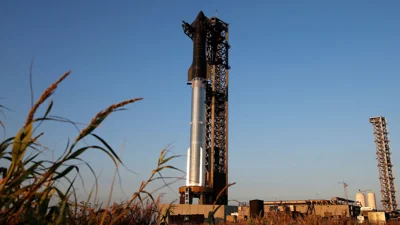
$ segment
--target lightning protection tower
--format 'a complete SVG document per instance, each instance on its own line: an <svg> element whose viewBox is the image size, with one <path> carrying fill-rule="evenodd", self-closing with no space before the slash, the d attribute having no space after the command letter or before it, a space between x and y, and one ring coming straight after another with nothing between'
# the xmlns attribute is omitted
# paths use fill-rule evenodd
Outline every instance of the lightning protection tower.
<svg viewBox="0 0 400 225"><path fill-rule="evenodd" d="M192 86L192 108L191 141L188 151L187 170L187 177L186 186L179 187L180 199L180 204L192 204L193 198L199 198L199 204L213 204L218 198L217 205L228 205L228 189L223 190L228 184L228 71L230 68L228 64L228 50L230 47L228 43L228 24L216 17L206 18L201 10L197 17L192 24L183 21L182 25L184 32L193 42L193 62L189 69L187 84Z"/></svg>
<svg viewBox="0 0 400 225"><path fill-rule="evenodd" d="M383 208L387 211L393 211L397 209L396 192L395 187L392 161L390 148L389 133L386 118L381 116L373 117L369 119L370 123L373 124L376 147L376 152L378 163L379 176L381 189L382 198L382 202Z"/></svg>

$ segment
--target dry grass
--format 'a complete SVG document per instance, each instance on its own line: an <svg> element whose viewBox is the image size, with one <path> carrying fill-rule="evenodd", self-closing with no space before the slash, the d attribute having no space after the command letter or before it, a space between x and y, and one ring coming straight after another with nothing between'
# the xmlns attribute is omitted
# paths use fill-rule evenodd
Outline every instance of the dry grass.
<svg viewBox="0 0 400 225"><path fill-rule="evenodd" d="M3 163L8 161L8 166L0 166L0 224L12 225L17 224L113 224L157 224L157 206L160 199L152 196L145 188L152 180L163 179L160 172L166 169L177 169L168 163L177 156L167 157L167 149L161 151L157 166L151 173L149 179L141 184L139 190L132 194L132 197L123 203L115 203L103 209L99 203L92 206L89 202L96 197L97 183L90 193L86 202L78 202L75 189L75 182L77 178L81 178L78 163L82 163L90 169L97 180L96 175L90 165L81 157L84 152L91 150L100 150L100 153L106 154L114 163L118 172L118 164L124 165L120 158L105 140L93 133L102 122L115 111L123 110L124 106L137 102L143 98L135 98L113 104L96 114L87 127L81 130L72 143L68 142L63 154L56 161L44 160L39 160L40 156L48 149L37 142L45 134L42 132L35 136L36 131L44 121L58 121L67 122L71 120L48 116L53 106L53 102L51 101L42 117L35 117L35 113L54 92L64 79L70 75L72 71L68 71L46 89L29 111L23 127L14 137L6 138L0 143L0 159ZM98 143L94 145L83 144L83 147L76 147L88 136L94 137ZM69 185L66 189L60 189L60 183ZM5 129L4 123L0 119L0 125ZM6 108L0 104L0 112Z"/></svg>

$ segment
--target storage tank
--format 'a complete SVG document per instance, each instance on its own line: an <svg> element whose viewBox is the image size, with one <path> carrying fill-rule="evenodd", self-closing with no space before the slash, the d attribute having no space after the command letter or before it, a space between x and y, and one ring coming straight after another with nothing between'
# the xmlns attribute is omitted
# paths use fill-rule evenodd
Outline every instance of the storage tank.
<svg viewBox="0 0 400 225"><path fill-rule="evenodd" d="M250 215L251 218L259 217L259 216L263 217L264 215L264 202L263 200L259 200L255 199L257 200L251 200L249 201Z"/></svg>
<svg viewBox="0 0 400 225"><path fill-rule="evenodd" d="M368 207L370 207L374 209L375 210L377 209L376 204L376 197L374 192L368 192L367 195L368 203Z"/></svg>
<svg viewBox="0 0 400 225"><path fill-rule="evenodd" d="M365 195L361 192L358 192L356 195L356 200L357 204L359 204L362 206L360 207L364 207L368 206L366 204L366 199Z"/></svg>

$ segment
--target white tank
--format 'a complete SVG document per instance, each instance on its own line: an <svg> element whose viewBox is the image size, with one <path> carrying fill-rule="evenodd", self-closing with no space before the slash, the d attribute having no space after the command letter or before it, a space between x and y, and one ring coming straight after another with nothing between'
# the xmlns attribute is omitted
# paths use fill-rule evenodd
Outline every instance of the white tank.
<svg viewBox="0 0 400 225"><path fill-rule="evenodd" d="M356 200L357 204L359 204L363 207L367 206L366 203L366 199L365 195L361 192L358 192L356 195Z"/></svg>
<svg viewBox="0 0 400 225"><path fill-rule="evenodd" d="M368 203L368 207L370 207L374 209L375 210L377 209L376 204L376 197L374 192L368 192L367 195Z"/></svg>

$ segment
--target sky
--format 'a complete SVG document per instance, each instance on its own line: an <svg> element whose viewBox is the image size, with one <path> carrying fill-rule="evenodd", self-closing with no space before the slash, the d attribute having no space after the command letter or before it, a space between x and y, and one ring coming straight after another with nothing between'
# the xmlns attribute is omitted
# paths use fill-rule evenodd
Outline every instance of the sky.
<svg viewBox="0 0 400 225"><path fill-rule="evenodd" d="M229 23L229 65L229 182L237 182L229 190L229 200L247 201L255 198L263 200L325 198L345 195L340 180L348 183L349 198L354 199L358 189L372 189L381 200L373 131L369 118L375 116L384 116L388 119L395 175L400 173L400 106L398 102L400 39L400 2L396 1L275 1L146 1L76 1L44 1L1 1L0 6L0 102L12 110L5 113L6 137L13 136L23 124L31 104L29 84L29 69L33 58L33 90L35 99L65 72L71 70L71 75L61 83L51 98L54 102L52 113L86 125L96 113L117 102L137 97L145 98L129 106L129 110L113 113L95 132L106 140L120 155L125 166L120 168L120 177L114 189L112 199L116 201L127 199L137 190L142 180L146 180L156 165L160 151L170 145L171 154L183 155L170 163L183 171L186 167L185 155L189 145L191 88L186 83L188 69L192 61L192 41L182 32L181 21L192 22L201 9L207 17L216 16ZM61 154L68 140L76 137L78 131L70 124L48 122L39 129L45 133L40 142L50 148L47 157ZM93 150L83 155L99 176L99 198L107 199L114 174L113 162L100 152ZM162 201L169 202L178 198L178 187L184 185L183 179L160 191L166 193ZM88 169L81 169L88 192L94 180ZM151 191L164 184L159 181L150 185L147 190ZM182 172L167 172L167 176L183 176ZM36 115L42 115L48 103ZM82 187L81 195L86 196Z"/></svg>

